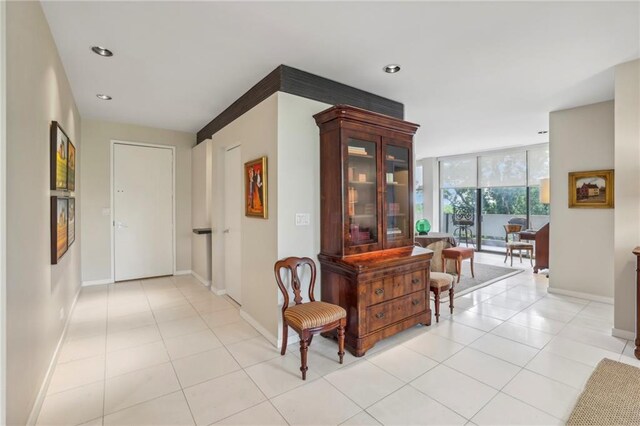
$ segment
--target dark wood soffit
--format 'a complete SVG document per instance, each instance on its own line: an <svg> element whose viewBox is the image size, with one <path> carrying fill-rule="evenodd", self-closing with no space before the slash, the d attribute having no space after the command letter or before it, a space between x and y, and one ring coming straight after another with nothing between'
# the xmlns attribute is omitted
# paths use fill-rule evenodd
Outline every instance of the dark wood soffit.
<svg viewBox="0 0 640 426"><path fill-rule="evenodd" d="M362 108L400 119L404 119L404 104L340 83L303 71L283 65L282 64L245 93L226 109L200 130L197 134L197 144L207 139L277 91L283 92L334 105L345 104Z"/></svg>

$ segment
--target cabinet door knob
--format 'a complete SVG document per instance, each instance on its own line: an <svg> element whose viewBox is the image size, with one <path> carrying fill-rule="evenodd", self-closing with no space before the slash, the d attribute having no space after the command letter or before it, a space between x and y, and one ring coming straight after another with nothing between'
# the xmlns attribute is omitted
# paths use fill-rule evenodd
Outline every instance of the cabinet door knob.
<svg viewBox="0 0 640 426"><path fill-rule="evenodd" d="M412 305L416 306L417 305L421 302L420 301L419 299L415 299L412 301Z"/></svg>
<svg viewBox="0 0 640 426"><path fill-rule="evenodd" d="M419 278L415 278L410 281L414 284L416 284L420 282L420 279Z"/></svg>
<svg viewBox="0 0 640 426"><path fill-rule="evenodd" d="M375 317L379 319L380 319L384 318L385 314L384 312L381 312L375 315Z"/></svg>
<svg viewBox="0 0 640 426"><path fill-rule="evenodd" d="M375 293L378 295L382 295L384 292L385 291L381 288L379 288L375 290Z"/></svg>

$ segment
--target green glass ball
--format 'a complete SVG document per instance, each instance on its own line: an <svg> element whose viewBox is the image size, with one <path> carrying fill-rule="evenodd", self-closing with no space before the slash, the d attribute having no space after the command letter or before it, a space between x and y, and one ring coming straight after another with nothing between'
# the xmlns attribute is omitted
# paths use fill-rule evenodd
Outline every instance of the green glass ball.
<svg viewBox="0 0 640 426"><path fill-rule="evenodd" d="M417 231L419 235L426 235L431 230L431 226L430 222L426 219L421 219L416 222L416 231Z"/></svg>

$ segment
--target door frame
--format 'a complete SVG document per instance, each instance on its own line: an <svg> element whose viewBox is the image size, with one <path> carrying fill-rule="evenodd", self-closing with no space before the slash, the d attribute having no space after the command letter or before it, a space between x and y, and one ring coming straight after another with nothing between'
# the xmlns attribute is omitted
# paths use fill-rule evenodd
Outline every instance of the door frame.
<svg viewBox="0 0 640 426"><path fill-rule="evenodd" d="M111 251L110 249L111 263L111 282L115 283L115 225L114 202L114 184L115 162L115 145L125 145L152 148L169 149L172 151L172 245L173 275L177 274L176 273L176 195L175 191L176 185L176 149L175 145L167 145L128 141L111 139L110 142L110 223L111 230L110 235Z"/></svg>

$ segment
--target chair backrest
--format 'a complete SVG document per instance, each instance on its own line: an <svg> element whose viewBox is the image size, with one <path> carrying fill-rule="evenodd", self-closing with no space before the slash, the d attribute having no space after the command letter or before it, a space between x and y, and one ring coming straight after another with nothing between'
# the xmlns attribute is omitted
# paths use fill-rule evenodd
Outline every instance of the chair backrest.
<svg viewBox="0 0 640 426"><path fill-rule="evenodd" d="M309 301L315 301L313 294L316 276L316 267L314 261L307 257L302 258L296 257L289 257L275 262L274 271L278 286L284 297L283 312L289 306L289 294L282 278L282 270L285 269L290 277L290 282L294 295L294 302L297 305L302 303L301 288L299 269L304 268L305 264L309 266L311 274L309 288Z"/></svg>
<svg viewBox="0 0 640 426"><path fill-rule="evenodd" d="M473 226L475 221L474 215L475 215L474 209L472 207L464 206L454 207L453 216L453 224L456 226L462 225Z"/></svg>
<svg viewBox="0 0 640 426"><path fill-rule="evenodd" d="M516 217L512 218L508 221L508 224L513 225L519 225L523 228L526 228L527 226L527 222L526 218Z"/></svg>

